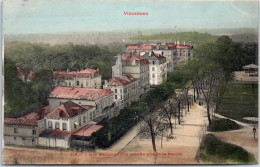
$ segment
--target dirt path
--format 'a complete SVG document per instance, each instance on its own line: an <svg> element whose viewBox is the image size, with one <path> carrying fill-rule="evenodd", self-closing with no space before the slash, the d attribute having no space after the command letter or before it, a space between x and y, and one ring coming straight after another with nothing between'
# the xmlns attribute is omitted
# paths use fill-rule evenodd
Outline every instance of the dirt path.
<svg viewBox="0 0 260 167"><path fill-rule="evenodd" d="M227 131L221 132L214 132L214 135L220 138L229 143L231 143L239 146L243 148L254 155L255 158L258 162L258 134L256 133L256 137L254 140L253 131L253 126L254 125L245 123L235 120L231 119L241 126L242 126L242 128L238 130ZM225 118L227 117L217 114L214 115L217 117L221 118ZM258 132L258 127L256 127L257 131L256 132Z"/></svg>
<svg viewBox="0 0 260 167"><path fill-rule="evenodd" d="M23 164L195 164L199 163L194 159L199 146L199 132L206 121L206 113L204 108L195 104L191 109L190 113L185 116L183 125L178 125L174 132L175 139L170 139L164 138L162 143L163 147L161 149L161 138L157 138L156 144L159 155L155 156L153 154L151 139L142 139L136 135L138 132L138 125L136 126L114 145L111 148L103 150L98 148L92 155L90 152L62 151L32 148L12 147L5 147L3 151L3 164L12 164L16 163Z"/></svg>

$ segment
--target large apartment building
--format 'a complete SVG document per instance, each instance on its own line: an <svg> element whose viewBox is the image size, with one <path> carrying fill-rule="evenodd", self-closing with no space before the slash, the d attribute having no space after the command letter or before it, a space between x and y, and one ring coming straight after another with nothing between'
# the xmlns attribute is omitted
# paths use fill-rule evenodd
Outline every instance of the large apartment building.
<svg viewBox="0 0 260 167"><path fill-rule="evenodd" d="M120 110L121 109L130 105L133 101L137 101L138 100L140 95L140 91L139 90L141 89L140 85L140 81L141 80L132 78L133 79L126 79L126 77L122 78L116 77L111 77L107 83L106 81L103 87L105 89L109 89L113 91L114 93L114 98L113 98L117 105L120 106Z"/></svg>
<svg viewBox="0 0 260 167"><path fill-rule="evenodd" d="M140 89L141 94L145 92L149 89L149 62L145 57L140 55L141 54L125 53L121 54L123 55L117 55L116 59L113 66L112 67L112 77L118 77L122 78L124 74L130 74L135 78L140 80L140 84L141 90Z"/></svg>
<svg viewBox="0 0 260 167"><path fill-rule="evenodd" d="M118 112L117 108L113 102L113 91L105 89L85 88L64 87L54 87L49 96L48 102L49 101L50 110L52 110L61 104L70 100L75 103L79 104L80 105L90 105L95 106L96 110L95 115L95 117L101 117L100 119L108 117L110 118L117 114Z"/></svg>
<svg viewBox="0 0 260 167"><path fill-rule="evenodd" d="M168 73L171 73L176 67L178 63L178 62L182 62L185 61L192 56L191 49L192 49L192 45L191 43L187 43L185 42L181 43L178 41L173 42L175 43L167 43L163 44L159 43L146 45L144 44L132 44L126 45L126 52L131 53L137 53L141 55L143 55L147 53L151 54L152 50L155 53L157 53L165 57L166 57L167 65L167 69Z"/></svg>
<svg viewBox="0 0 260 167"><path fill-rule="evenodd" d="M98 70L90 69L88 67L88 69L73 71L53 71L53 80L54 86L74 87L78 87L85 88L85 87L92 88L101 88L102 84L101 83L101 76Z"/></svg>
<svg viewBox="0 0 260 167"><path fill-rule="evenodd" d="M148 53L144 55L148 60L150 62L149 67L149 83L151 86L155 86L160 85L165 79L166 81L167 75L167 62L165 57L157 53L154 53L152 50L151 54Z"/></svg>

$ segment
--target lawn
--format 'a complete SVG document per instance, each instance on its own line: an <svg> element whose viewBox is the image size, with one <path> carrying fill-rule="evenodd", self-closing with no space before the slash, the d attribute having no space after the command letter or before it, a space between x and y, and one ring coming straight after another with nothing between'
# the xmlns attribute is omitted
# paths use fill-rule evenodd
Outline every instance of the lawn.
<svg viewBox="0 0 260 167"><path fill-rule="evenodd" d="M218 113L227 117L237 120L245 122L251 122L243 119L243 118L246 117L258 117L258 85L254 85L254 92L251 84L240 84L228 83L227 87L222 100L219 105Z"/></svg>
<svg viewBox="0 0 260 167"><path fill-rule="evenodd" d="M249 153L241 147L228 143L224 142L212 134L207 134L203 139L200 145L199 158L202 160L207 163L214 164L256 164L257 162L252 154Z"/></svg>
<svg viewBox="0 0 260 167"><path fill-rule="evenodd" d="M226 131L231 130L235 130L240 129L240 126L235 122L229 119L216 119L214 120L213 120L211 125L210 126L208 130L213 132Z"/></svg>

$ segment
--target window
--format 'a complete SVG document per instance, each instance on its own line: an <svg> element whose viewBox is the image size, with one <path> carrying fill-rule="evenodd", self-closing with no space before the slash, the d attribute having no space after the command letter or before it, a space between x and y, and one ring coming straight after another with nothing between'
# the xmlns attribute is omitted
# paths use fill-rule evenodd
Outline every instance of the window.
<svg viewBox="0 0 260 167"><path fill-rule="evenodd" d="M16 137L14 137L14 140L16 140Z"/></svg>
<svg viewBox="0 0 260 167"><path fill-rule="evenodd" d="M77 86L79 86L79 81L77 81Z"/></svg>
<svg viewBox="0 0 260 167"><path fill-rule="evenodd" d="M79 126L81 126L81 117L78 118Z"/></svg>
<svg viewBox="0 0 260 167"><path fill-rule="evenodd" d="M86 116L83 116L83 123L87 122L86 121Z"/></svg>
<svg viewBox="0 0 260 167"><path fill-rule="evenodd" d="M77 126L75 121L74 124L74 129L76 129L76 125Z"/></svg>
<svg viewBox="0 0 260 167"><path fill-rule="evenodd" d="M87 88L89 84L87 83L89 82L86 82L86 86Z"/></svg>
<svg viewBox="0 0 260 167"><path fill-rule="evenodd" d="M117 89L115 89L115 93L117 93Z"/></svg>
<svg viewBox="0 0 260 167"><path fill-rule="evenodd" d="M32 130L32 135L36 135L36 130Z"/></svg>
<svg viewBox="0 0 260 167"><path fill-rule="evenodd" d="M93 111L93 118L95 118L95 111Z"/></svg>
<svg viewBox="0 0 260 167"><path fill-rule="evenodd" d="M23 141L25 141L25 138L22 138Z"/></svg>
<svg viewBox="0 0 260 167"><path fill-rule="evenodd" d="M52 128L52 122L50 121L48 121L48 128Z"/></svg>
<svg viewBox="0 0 260 167"><path fill-rule="evenodd" d="M92 112L90 112L90 120L92 120Z"/></svg>
<svg viewBox="0 0 260 167"><path fill-rule="evenodd" d="M71 86L71 82L69 82L69 86Z"/></svg>
<svg viewBox="0 0 260 167"><path fill-rule="evenodd" d="M152 77L155 78L155 74L152 74Z"/></svg>
<svg viewBox="0 0 260 167"><path fill-rule="evenodd" d="M81 88L83 88L83 84L81 84Z"/></svg>
<svg viewBox="0 0 260 167"><path fill-rule="evenodd" d="M17 128L14 128L14 133L18 133Z"/></svg>
<svg viewBox="0 0 260 167"><path fill-rule="evenodd" d="M156 62L152 61L153 64L156 64L154 63Z"/></svg>
<svg viewBox="0 0 260 167"><path fill-rule="evenodd" d="M59 122L55 122L55 129L59 129L60 128L59 125L60 127Z"/></svg>
<svg viewBox="0 0 260 167"><path fill-rule="evenodd" d="M117 95L115 95L115 99L117 99Z"/></svg>
<svg viewBox="0 0 260 167"><path fill-rule="evenodd" d="M120 93L122 93L122 89L120 89Z"/></svg>
<svg viewBox="0 0 260 167"><path fill-rule="evenodd" d="M67 130L67 123L62 123L62 128L63 130Z"/></svg>
<svg viewBox="0 0 260 167"><path fill-rule="evenodd" d="M152 67L152 71L156 70L154 69L156 68Z"/></svg>
<svg viewBox="0 0 260 167"><path fill-rule="evenodd" d="M33 142L36 140L32 139L32 143Z"/></svg>

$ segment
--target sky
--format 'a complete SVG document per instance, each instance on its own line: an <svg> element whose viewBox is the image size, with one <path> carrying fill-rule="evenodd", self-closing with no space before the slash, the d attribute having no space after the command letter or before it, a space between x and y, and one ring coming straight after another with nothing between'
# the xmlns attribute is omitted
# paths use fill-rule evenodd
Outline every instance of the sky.
<svg viewBox="0 0 260 167"><path fill-rule="evenodd" d="M4 34L16 34L39 33L53 33L80 32L103 31L128 30L138 29L142 31L146 29L184 29L219 28L258 28L258 0L254 1L170 1L162 0L158 1L152 0L135 1L95 0L12 0L3 0L3 30ZM148 16L130 16L124 15L124 12L148 12Z"/></svg>

